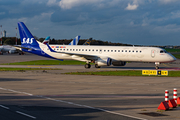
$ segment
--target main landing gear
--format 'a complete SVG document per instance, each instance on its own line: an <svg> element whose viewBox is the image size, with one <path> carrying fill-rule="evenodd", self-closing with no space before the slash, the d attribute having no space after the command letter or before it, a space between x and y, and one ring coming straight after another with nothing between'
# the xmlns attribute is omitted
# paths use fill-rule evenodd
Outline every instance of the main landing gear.
<svg viewBox="0 0 180 120"><path fill-rule="evenodd" d="M85 68L87 69L92 67L91 66L88 62L88 64L85 64Z"/></svg>
<svg viewBox="0 0 180 120"><path fill-rule="evenodd" d="M160 63L159 62L155 62L155 69L158 70L159 69L159 65Z"/></svg>
<svg viewBox="0 0 180 120"><path fill-rule="evenodd" d="M24 55L24 52L19 52L19 55Z"/></svg>
<svg viewBox="0 0 180 120"><path fill-rule="evenodd" d="M99 64L95 64L95 68L99 68L101 67L97 65Z"/></svg>

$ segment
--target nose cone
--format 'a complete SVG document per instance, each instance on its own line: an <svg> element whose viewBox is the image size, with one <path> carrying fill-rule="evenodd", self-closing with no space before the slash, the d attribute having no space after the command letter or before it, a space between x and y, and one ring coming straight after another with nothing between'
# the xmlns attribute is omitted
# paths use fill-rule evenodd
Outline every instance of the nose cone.
<svg viewBox="0 0 180 120"><path fill-rule="evenodd" d="M177 61L176 60L176 58L171 54L169 54L169 58L171 62Z"/></svg>

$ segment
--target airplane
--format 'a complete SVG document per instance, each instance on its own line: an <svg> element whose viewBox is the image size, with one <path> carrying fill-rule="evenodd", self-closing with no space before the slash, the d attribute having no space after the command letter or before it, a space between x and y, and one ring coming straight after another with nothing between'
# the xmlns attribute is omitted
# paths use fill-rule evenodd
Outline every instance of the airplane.
<svg viewBox="0 0 180 120"><path fill-rule="evenodd" d="M18 48L25 52L28 52L42 56L52 58L52 59L63 60L70 59L75 60L82 61L86 62L85 67L85 68L89 68L91 67L90 62L95 63L95 67L98 68L102 66L109 66L112 64L116 66L122 66L126 65L126 61L150 62L155 62L155 68L158 69L160 68L158 67L160 63L167 63L175 61L176 59L174 56L169 53L167 53L164 49L156 47L145 47L125 46L96 46L90 45L92 46L78 45L59 45L49 46L48 44L44 45L44 44L40 42L35 40L35 39L23 22L19 22L18 24L19 32L21 40L21 46L19 47Z"/></svg>
<svg viewBox="0 0 180 120"><path fill-rule="evenodd" d="M42 43L46 45L47 44L49 44L50 36L46 37L46 38Z"/></svg>
<svg viewBox="0 0 180 120"><path fill-rule="evenodd" d="M76 36L75 39L70 42L69 45L77 45L79 41L80 37L81 36Z"/></svg>
<svg viewBox="0 0 180 120"><path fill-rule="evenodd" d="M16 50L17 49L13 47L8 45L2 45L4 46L0 46L0 53L2 56L4 52L5 54L7 52L11 54L19 52Z"/></svg>
<svg viewBox="0 0 180 120"><path fill-rule="evenodd" d="M92 40L92 38L90 38L82 45L90 45L90 44Z"/></svg>

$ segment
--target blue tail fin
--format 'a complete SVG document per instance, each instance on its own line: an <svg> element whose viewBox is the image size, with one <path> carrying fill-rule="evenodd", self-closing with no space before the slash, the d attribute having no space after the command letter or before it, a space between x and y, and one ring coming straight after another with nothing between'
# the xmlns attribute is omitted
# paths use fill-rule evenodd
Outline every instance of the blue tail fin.
<svg viewBox="0 0 180 120"><path fill-rule="evenodd" d="M68 44L70 45L77 45L79 41L80 37L81 36L76 36L74 40L72 41L70 41L72 42Z"/></svg>
<svg viewBox="0 0 180 120"><path fill-rule="evenodd" d="M40 45L38 43L28 29L23 22L19 22L18 25L21 42L21 45L30 45L35 46Z"/></svg>

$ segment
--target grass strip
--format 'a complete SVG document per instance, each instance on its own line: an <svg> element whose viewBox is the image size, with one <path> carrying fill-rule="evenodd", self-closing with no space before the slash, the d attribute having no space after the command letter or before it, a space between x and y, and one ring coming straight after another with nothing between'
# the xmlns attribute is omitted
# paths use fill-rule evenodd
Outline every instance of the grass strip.
<svg viewBox="0 0 180 120"><path fill-rule="evenodd" d="M142 75L142 71L126 70L128 71L106 71L92 72L74 72L66 73L64 74L79 75L94 75L109 76L150 76L148 75ZM151 77L180 77L180 71L169 71L168 76L151 75Z"/></svg>
<svg viewBox="0 0 180 120"><path fill-rule="evenodd" d="M166 48L165 50L168 52L180 52L180 49L176 49Z"/></svg>
<svg viewBox="0 0 180 120"><path fill-rule="evenodd" d="M21 71L34 70L61 70L63 69L53 68L12 68L4 67L0 67L0 71Z"/></svg>
<svg viewBox="0 0 180 120"><path fill-rule="evenodd" d="M180 54L172 54L173 56L179 59L180 59Z"/></svg>
<svg viewBox="0 0 180 120"><path fill-rule="evenodd" d="M72 60L66 60L62 61L56 60L34 60L36 61L32 61L20 62L10 63L0 64L3 65L84 65L87 63L84 62Z"/></svg>

